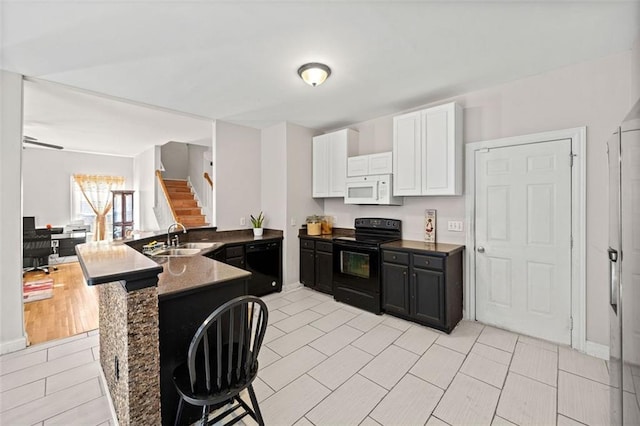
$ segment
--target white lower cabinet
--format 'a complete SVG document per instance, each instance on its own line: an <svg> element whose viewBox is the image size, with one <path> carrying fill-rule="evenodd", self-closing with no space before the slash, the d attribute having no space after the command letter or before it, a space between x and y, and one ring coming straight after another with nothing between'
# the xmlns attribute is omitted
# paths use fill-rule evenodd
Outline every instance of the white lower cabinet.
<svg viewBox="0 0 640 426"><path fill-rule="evenodd" d="M337 197L344 197L347 172L347 158L357 152L358 134L355 130L349 129L345 129L339 131L317 136L313 138L313 172L312 195L314 198Z"/></svg>
<svg viewBox="0 0 640 426"><path fill-rule="evenodd" d="M463 148L462 143L462 107L454 102L443 105L394 117L393 163L394 181L394 196L462 195Z"/></svg>

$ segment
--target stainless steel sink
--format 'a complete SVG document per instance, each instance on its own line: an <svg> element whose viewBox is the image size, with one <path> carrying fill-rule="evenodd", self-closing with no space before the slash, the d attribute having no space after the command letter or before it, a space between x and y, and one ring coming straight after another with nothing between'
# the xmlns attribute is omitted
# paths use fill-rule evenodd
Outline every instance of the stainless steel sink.
<svg viewBox="0 0 640 426"><path fill-rule="evenodd" d="M202 249L192 248L172 248L168 249L165 249L155 253L153 253L153 256L158 257L169 257L188 256L192 256L200 253Z"/></svg>
<svg viewBox="0 0 640 426"><path fill-rule="evenodd" d="M203 250L216 247L221 245L223 243L215 242L188 242L186 243L181 243L179 247L179 248Z"/></svg>

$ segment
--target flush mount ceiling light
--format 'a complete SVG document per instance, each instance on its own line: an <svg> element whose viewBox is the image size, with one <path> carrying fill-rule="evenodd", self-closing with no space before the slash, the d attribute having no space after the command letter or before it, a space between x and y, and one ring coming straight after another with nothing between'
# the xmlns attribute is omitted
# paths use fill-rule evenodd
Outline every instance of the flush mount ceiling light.
<svg viewBox="0 0 640 426"><path fill-rule="evenodd" d="M313 87L317 86L321 84L329 77L331 73L331 69L327 65L320 63L308 63L303 65L298 69L298 73L302 80Z"/></svg>

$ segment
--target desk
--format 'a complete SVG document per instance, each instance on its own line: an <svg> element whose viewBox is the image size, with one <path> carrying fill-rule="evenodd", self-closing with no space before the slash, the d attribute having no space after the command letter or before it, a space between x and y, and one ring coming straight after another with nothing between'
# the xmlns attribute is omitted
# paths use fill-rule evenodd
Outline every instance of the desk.
<svg viewBox="0 0 640 426"><path fill-rule="evenodd" d="M72 232L60 233L52 234L52 247L57 248L58 257L74 256L76 255L75 250L75 245L86 243L86 232Z"/></svg>

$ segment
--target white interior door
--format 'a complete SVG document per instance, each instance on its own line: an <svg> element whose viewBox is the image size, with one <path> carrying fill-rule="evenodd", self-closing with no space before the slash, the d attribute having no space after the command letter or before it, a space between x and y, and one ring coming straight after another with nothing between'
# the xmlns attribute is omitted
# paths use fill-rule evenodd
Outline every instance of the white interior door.
<svg viewBox="0 0 640 426"><path fill-rule="evenodd" d="M571 344L571 168L570 163L571 139L490 149L476 154L475 222L476 226L476 317L480 321L529 335L565 344Z"/></svg>
<svg viewBox="0 0 640 426"><path fill-rule="evenodd" d="M640 130L625 130L624 126L621 140L622 162L622 171L621 175L622 197L621 215L622 229L621 241L622 245L621 297L622 307L622 332L623 358L626 366L632 365L636 376L640 376ZM635 129L640 128L640 123L637 119L630 128ZM631 385L625 387L625 391L635 388ZM640 391L640 379L637 386L636 392ZM636 396L640 405L640 394ZM629 380L628 376L623 378Z"/></svg>

